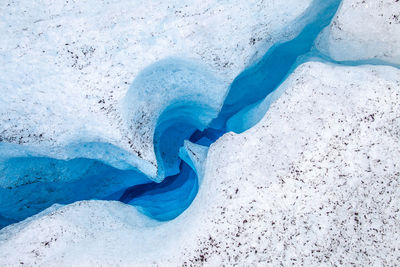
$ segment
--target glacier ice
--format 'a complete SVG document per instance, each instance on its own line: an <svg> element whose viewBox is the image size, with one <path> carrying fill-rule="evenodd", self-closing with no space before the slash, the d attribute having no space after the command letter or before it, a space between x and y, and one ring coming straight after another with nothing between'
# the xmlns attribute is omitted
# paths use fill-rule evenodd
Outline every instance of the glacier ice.
<svg viewBox="0 0 400 267"><path fill-rule="evenodd" d="M204 175L205 162L207 157L208 151L208 146L201 145L197 144L202 142L193 143L189 141L185 140L184 142L184 146L181 147L179 151L179 157L191 167L196 173L198 177L198 182L200 186L202 179Z"/></svg>
<svg viewBox="0 0 400 267"><path fill-rule="evenodd" d="M196 62L175 58L168 58L155 63L143 70L136 78L126 95L123 102L123 112L125 120L128 124L127 128L130 129L131 137L134 147L141 147L142 157L147 159L158 167L158 172L155 180L162 181L164 177L177 174L179 170L179 162L178 157L179 149L183 144L183 140L188 139L197 130L203 131L218 114L223 103L227 88L224 82L213 74L207 67Z"/></svg>
<svg viewBox="0 0 400 267"><path fill-rule="evenodd" d="M334 61L363 61L376 62L380 64L400 66L400 15L400 6L397 0L368 0L360 1L344 0L342 6L329 26L321 34L316 42L316 47L325 54L330 56Z"/></svg>
<svg viewBox="0 0 400 267"><path fill-rule="evenodd" d="M355 106L375 113L381 97L370 86L396 86L396 71L390 68L372 68L368 67L348 68L315 62L299 65L312 59L335 62L325 50L317 51L313 42L322 29L329 24L341 2L336 0L314 0L312 5L293 24L295 35L273 46L261 60L248 68L235 79L226 96L226 79L216 76L210 68L193 61L171 58L156 62L138 74L121 105L123 116L117 118L127 126L128 145L138 157L107 141L91 142L77 142L48 151L26 146L6 147L0 169L6 178L0 182L9 189L1 198L0 215L0 227L24 218L56 202L72 202L71 196L81 199L94 198L116 200L136 206L138 210L150 217L162 221L171 220L183 212L193 201L207 172L204 165L219 167L211 174L219 180L204 179L208 183L199 201L203 201L201 215L207 214L206 203L216 209L207 216L200 217L201 232L196 232L196 220L193 209L172 223L158 224L141 216L128 216L134 223L146 221L146 226L125 230L131 226L120 213L103 214L116 211L115 203L81 202L41 214L38 221L27 227L28 231L42 226L39 221L56 217L55 232L64 225L62 212L73 212L68 216L75 217L74 210L96 208L91 214L100 214L100 218L106 218L111 226L115 217L124 231L149 239L146 249L166 238L185 242L190 238L179 240L176 229L180 227L199 235L193 239L194 248L190 253L204 252L215 240L211 233L221 242L232 234L233 242L243 239L241 229L249 230L246 225L259 226L260 222L250 222L254 218L243 213L244 209L252 215L255 206L259 212L253 217L262 218L261 225L275 225L264 214L282 218L281 211L298 216L292 225L308 216L284 206L296 196L297 184L307 184L308 175L294 181L290 180L293 174L316 170L315 178L322 174L317 171L325 168L325 164L315 169L314 155L322 155L320 161L327 165L325 151L333 135L317 127L332 127L331 132L343 133L338 125L330 123L338 117L340 122L346 121L362 138L368 126L375 126L374 131L382 130L382 125L376 125L373 113L361 119L361 123L354 125L342 115L347 114L359 120L359 116L347 108ZM279 122L288 115L278 108L274 119L276 135L265 121L242 136L229 134L223 138L217 150L213 150L211 158L215 159L217 153L224 152L225 158L206 163L208 147L226 131L244 132L261 120L271 105L287 87L287 82L274 91L289 75L295 75L288 87L296 87L304 78L309 99L304 99L306 110L300 108L298 114L283 104L291 115L289 124ZM347 85L339 84L341 90L331 87L335 79L329 76L329 72L338 73L346 80L348 73L355 73L352 80L368 77L367 90L375 99L357 95L361 86L350 86L356 92L350 95L343 90ZM312 201L300 209L319 211L311 204L318 203L315 194L323 199L324 195L346 201L338 191L337 179L330 180L333 188L316 187L317 180L310 182L308 189L313 192ZM348 167L357 174L371 173L367 164L378 164L378 156L372 159L357 155L350 166L346 163L327 169L348 172ZM350 159L356 151L345 149L346 143L335 143L329 154L337 155L336 160ZM219 251L217 246L216 252L211 256L231 261L230 250ZM291 120L305 116L319 114L309 129L306 121ZM149 260L156 249L148 251L138 249L140 256ZM85 226L77 238L104 228L94 222L97 228L93 232ZM248 255L254 249L239 241L243 255ZM352 177L348 187L353 191L359 183L358 177ZM289 226L290 230L279 235L288 237L299 228ZM269 196L260 193L260 188L265 188L272 184ZM390 150L391 139L384 134L385 149ZM308 160L304 166L295 161L300 155ZM302 101L301 94L290 101L295 106ZM341 100L339 105L332 107L327 99ZM316 94L322 97L318 106L312 101ZM389 159L385 160L390 163L390 171L395 171L395 163ZM0 236L0 241L9 239L12 248L14 238ZM372 149L374 155L386 155L384 151ZM275 152L282 149L287 153L274 158ZM298 153L300 143L305 147L306 154ZM336 154L336 147L347 150L345 154ZM383 97L385 103L391 102L387 92ZM224 140L240 139L225 146ZM282 244L278 241L269 243L269 248L275 249L274 244ZM373 140L366 138L365 144L374 146ZM55 189L58 193L56 198L48 197ZM274 193L281 202L275 207ZM274 210L262 209L267 202ZM303 201L307 202L311 197L303 193ZM310 237L308 231L295 236ZM311 235L315 247L320 240ZM32 199L21 200L33 191ZM24 223L7 229L14 229L28 225ZM357 106L353 99L364 99ZM365 61L354 61L352 65L360 65ZM330 198L320 202L329 206ZM131 247L143 245L135 240ZM309 142L318 144L312 148L307 147ZM316 218L323 223L331 218ZM376 177L369 176L372 187ZM348 174L335 173L329 178ZM22 179L16 178L23 173L28 174ZM264 131L274 136L271 141ZM276 178L267 180L266 173ZM15 206L21 209L10 213ZM178 242L166 249L177 247ZM393 108L391 103L383 108ZM339 195L329 195L332 190ZM252 94L245 93L252 87ZM169 261L175 260L171 253ZM318 107L320 112L311 112ZM261 235L251 235L250 239ZM131 211L123 207L131 215Z"/></svg>
<svg viewBox="0 0 400 267"><path fill-rule="evenodd" d="M318 266L326 264L395 265L399 254L397 250L399 185L397 160L400 156L398 137L399 125L400 70L391 67L365 66L351 67L315 62L309 62L299 66L283 85L288 89L271 107L270 112L253 128L241 134L228 133L212 145L208 153L204 179L196 199L184 213L173 221L158 223L138 213L132 206L112 201L82 201L61 207L55 206L39 215L0 231L0 265L22 261L27 265L39 264L92 265L108 264L136 266L189 264L214 266L222 264L271 265L304 263L309 266Z"/></svg>
<svg viewBox="0 0 400 267"><path fill-rule="evenodd" d="M328 25L335 14L341 2L340 0L314 0L311 5L299 19L296 23L304 23L304 27L296 37L286 42L275 44L258 63L249 68L238 76L233 82L231 86L220 115L218 119L227 120L227 129L239 133L248 129L261 119L266 110L265 108L263 113L259 108L256 112L251 112L252 108L267 97L270 93L274 91L298 64L302 61L300 57L305 56L312 48L315 40L320 32Z"/></svg>
<svg viewBox="0 0 400 267"><path fill-rule="evenodd" d="M158 62L143 70L136 78L123 101L122 106L124 117L129 128L136 134L133 138L143 147L142 151L150 151L159 162L158 173L152 176L152 170L158 169L146 161L134 156L111 144L98 142L74 143L56 150L36 152L32 149L12 144L1 144L0 161L0 182L1 188L0 215L18 221L39 212L54 203L69 203L84 199L115 199L135 205L144 213L159 220L167 220L176 217L191 203L198 190L196 167L189 156L190 166L180 160L179 155L180 148L184 145L183 140L188 139L197 131L203 131L217 115L222 105L226 87L222 81L214 76L207 68L196 62L174 58L170 58ZM141 198L137 198L139 190ZM55 153L58 157L52 158ZM165 182L159 183L166 178Z"/></svg>
<svg viewBox="0 0 400 267"><path fill-rule="evenodd" d="M55 203L66 204L79 200L86 199L104 199L115 192L136 184L148 183L150 181L146 175L134 170L121 170L105 164L99 161L83 158L79 158L68 160L62 160L46 157L14 157L5 159L0 162L0 215L14 221L19 221L33 215Z"/></svg>
<svg viewBox="0 0 400 267"><path fill-rule="evenodd" d="M113 199L134 205L145 214L159 220L169 220L174 218L187 208L196 196L203 171L206 150L200 149L197 154L189 151L191 147L197 150L203 145L208 146L221 136L227 130L245 130L251 127L254 120L245 115L241 119L242 123L232 123L257 101L261 101L281 83L300 56L308 52L320 30L328 24L340 4L338 0L323 1L315 0L311 6L294 22L300 32L292 40L274 45L259 62L247 69L236 78L228 91L223 78L216 75L206 66L195 61L172 57L153 63L139 73L123 99L120 108L122 115L120 119L125 126L128 142L136 156L113 144L100 140L96 142L77 141L63 146L55 146L50 150L27 146L15 148L27 151L25 156L16 158L9 155L3 156L6 168L2 179L9 183L17 178L11 177L25 176L20 185L6 188L0 213L16 220L21 220L55 203L68 203L81 199ZM37 193L24 198L31 189ZM244 94L251 87L252 94ZM11 166L10 162L20 162ZM42 170L52 170L49 174ZM6 173L11 168L13 173ZM190 140L191 144L183 140ZM10 151L2 150L6 154Z"/></svg>
<svg viewBox="0 0 400 267"><path fill-rule="evenodd" d="M143 68L155 62L170 57L191 58L208 66L212 72L223 78L227 86L238 73L252 62L262 56L271 44L282 37L282 31L307 8L311 0L232 1L206 0L192 0L188 2L151 0L145 2L125 0L113 1L53 1L42 5L37 3L5 0L0 2L0 10L3 10L0 31L5 38L0 40L0 141L33 146L37 149L51 150L57 147L64 147L72 143L91 142L109 143L128 153L122 158L129 159L128 164L138 165L129 154L153 155L151 149L142 152L126 135L133 135L125 127L119 104L123 99L131 83ZM149 164L146 168L156 174L156 169ZM286 33L296 32L296 27L292 27ZM59 156L55 153L49 157Z"/></svg>

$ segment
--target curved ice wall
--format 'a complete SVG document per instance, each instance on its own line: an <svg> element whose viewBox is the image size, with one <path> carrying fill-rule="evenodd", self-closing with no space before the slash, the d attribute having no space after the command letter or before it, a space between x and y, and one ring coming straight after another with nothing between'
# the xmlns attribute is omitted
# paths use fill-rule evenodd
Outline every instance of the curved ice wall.
<svg viewBox="0 0 400 267"><path fill-rule="evenodd" d="M142 71L135 79L123 101L123 114L129 130L130 138L141 151L140 157L151 162L157 167L158 173L156 174L150 170L143 170L153 176L155 181L161 181L167 176L177 174L179 170L178 150L183 144L183 140L188 139L195 130L204 130L208 125L219 113L226 93L226 85L204 66L196 62L175 58L169 58L155 63Z"/></svg>
<svg viewBox="0 0 400 267"><path fill-rule="evenodd" d="M140 148L136 156L102 140L94 142L76 142L65 147L49 149L28 148L4 143L0 143L0 227L21 220L42 210L54 203L70 203L77 200L88 199L113 199L134 205L146 215L159 220L169 220L175 218L188 207L196 195L201 179L208 146L228 130L241 132L253 126L264 114L275 97L271 94L283 81L298 64L306 59L306 55L312 50L314 40L322 29L328 25L340 4L340 0L315 0L308 10L295 22L302 30L291 40L274 45L261 60L247 69L234 80L227 94L227 89L223 82L204 66L194 61L172 58L157 62L143 70L136 78L121 105L123 117L129 131L130 138L135 144L131 147Z"/></svg>

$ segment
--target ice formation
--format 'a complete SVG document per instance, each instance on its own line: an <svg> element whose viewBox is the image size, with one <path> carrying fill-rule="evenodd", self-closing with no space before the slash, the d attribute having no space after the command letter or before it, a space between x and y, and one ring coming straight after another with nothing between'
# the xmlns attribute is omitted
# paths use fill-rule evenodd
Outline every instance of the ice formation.
<svg viewBox="0 0 400 267"><path fill-rule="evenodd" d="M366 0L360 1L344 0L341 8L338 13L329 26L323 32L317 42L317 47L336 61L359 61L363 60L369 63L385 64L400 65L400 6L398 0Z"/></svg>
<svg viewBox="0 0 400 267"><path fill-rule="evenodd" d="M226 134L210 147L204 178L197 197L189 208L175 220L164 223L158 223L137 212L133 207L116 202L84 201L61 207L57 205L32 218L11 226L0 232L0 263L48 264L83 265L115 264L144 266L159 265L217 265L221 263L252 265L302 264L316 266L323 264L395 265L400 254L396 249L399 233L398 212L399 194L398 190L399 124L400 71L391 67L345 67L314 62L299 66L283 85L287 90L272 106L261 122L243 134Z"/></svg>
<svg viewBox="0 0 400 267"><path fill-rule="evenodd" d="M24 147L4 135L0 153L0 227L19 221L55 203L68 203L81 199L96 199L117 200L131 205L110 201L83 201L64 206L55 205L34 216L0 231L0 264L39 264L94 265L106 264L137 265L179 265L258 264L283 265L294 264L317 265L324 263L337 264L394 265L400 256L396 248L399 232L397 217L400 194L398 188L399 167L396 159L400 157L398 109L400 85L396 51L386 52L397 41L393 38L375 45L364 39L357 48L375 47L362 57L348 49L344 52L332 49L335 28L353 2L336 0L314 0L305 10L306 0L296 9L305 11L285 27L277 25L276 42L261 59L259 55L247 59L254 62L234 79L230 87L226 85L234 71L220 70L202 57L206 64L199 63L198 58L186 59L173 57L153 63L139 73L117 110L121 112L117 128L121 137L100 134L102 129L77 131L88 136L73 141L55 134L55 140L46 140L42 146L30 141ZM381 1L378 6L386 12L393 2ZM345 42L349 44L357 40L357 34L351 32ZM244 134L229 133L220 138L227 130ZM359 12L356 20L367 13Z"/></svg>
<svg viewBox="0 0 400 267"><path fill-rule="evenodd" d="M191 160L188 165L178 157L183 141L195 132L190 140L202 145L208 145L222 134L219 130L202 131L219 112L231 79L248 64L258 58L276 39L288 38L300 28L289 24L308 7L310 1L305 0L291 6L278 1L251 3L225 3L194 1L189 5L167 4L162 1L155 1L139 6L128 1L96 3L49 3L47 12L23 3L4 3L3 9L8 11L0 27L9 38L2 40L2 67L7 66L0 74L2 95L0 109L0 172L1 186L0 218L3 226L30 216L54 203L69 203L82 199L120 199L123 195L128 203L132 195L142 194L143 187L151 194L162 188L170 193L166 198L175 197L175 205L181 209L172 213L177 215L190 204L197 192L195 182L190 183L194 190L175 192L184 181L190 182L194 165ZM170 210L164 210L166 217L156 215L157 219L171 219ZM153 207L168 203L160 196L159 204L154 197ZM222 25L211 34L207 33L210 25ZM138 191L127 196L124 192L127 188ZM129 92L127 86L133 76L135 80ZM127 16L126 10L135 10L135 15ZM154 25L154 31L148 36L149 25ZM186 207L179 204L186 195ZM154 215L141 206L143 213ZM173 28L183 29L177 35ZM266 29L259 21L269 24ZM222 49L221 43L230 44ZM280 19L272 20L272 14ZM228 34L235 30L237 35ZM120 34L130 32L124 37Z"/></svg>
<svg viewBox="0 0 400 267"><path fill-rule="evenodd" d="M226 87L222 80L217 78L204 66L197 63L175 58L170 58L158 62L148 67L138 75L123 100L123 108L124 118L132 135L130 139L136 143L135 147L145 146L139 151L148 151L149 155L143 156L153 162L158 161L158 169L157 180L162 181L164 177L177 174L179 170L179 162L178 157L179 149L183 144L183 140L189 139L192 134L197 130L203 131L219 113L226 93Z"/></svg>
<svg viewBox="0 0 400 267"><path fill-rule="evenodd" d="M151 176L156 172L151 140L146 146L128 137L134 135L121 118L121 103L135 77L147 66L169 57L176 57L199 62L207 66L214 75L223 79L226 87L247 66L262 56L273 43L283 38L288 38L299 29L291 24L310 4L311 0L266 1L258 0L251 2L244 1L192 0L186 2L153 0L147 1L91 1L54 1L44 4L15 1L1 1L0 6L1 13L0 30L4 38L0 40L0 95L5 96L0 98L0 140L31 147L50 157L69 158L60 152L48 153L58 147L64 147L71 143L98 142L115 145L116 154L126 152L120 159L126 160L128 165L142 165L148 163L143 169L152 169ZM103 152L111 150L98 148L98 152L88 156L114 164ZM134 160L133 156L139 158L140 164Z"/></svg>
<svg viewBox="0 0 400 267"><path fill-rule="evenodd" d="M321 1L315 0L310 7L295 23L298 24L304 24L304 27L296 37L286 42L275 44L259 62L242 73L233 81L229 93L226 98L220 116L224 121L228 119L227 125L227 129L236 132L242 132L248 129L261 119L265 113L259 112L255 115L249 111L259 102L264 100L271 92L273 92L289 73L289 71L295 69L295 64L302 60L300 57L305 56L311 49L316 38L323 28L327 26L335 14L340 4L340 1Z"/></svg>
<svg viewBox="0 0 400 267"><path fill-rule="evenodd" d="M190 162L181 161L179 151L186 139L204 146L204 138L210 146L225 130L227 120L236 113L266 96L277 87L299 57L310 51L313 41L317 35L329 22L338 8L340 1L325 1L315 0L309 8L294 22L300 32L294 39L273 46L262 60L237 78L229 89L229 94L222 78L217 77L205 66L194 61L172 58L162 60L147 67L139 73L122 101L121 108L121 120L125 130L129 145L139 153L137 157L111 143L105 142L76 141L49 151L44 148L38 149L40 153L29 147L14 145L12 150L22 150L18 156L9 155L6 146L3 150L3 174L1 178L6 185L0 208L4 223L20 220L32 215L54 203L68 203L83 199L116 199L136 206L145 214L159 220L168 220L174 218L190 205L198 190L198 174L191 159L185 158ZM126 186L128 179L120 179L128 174L131 186ZM114 180L108 188L103 180ZM123 175L118 175L124 170L128 171Z"/></svg>

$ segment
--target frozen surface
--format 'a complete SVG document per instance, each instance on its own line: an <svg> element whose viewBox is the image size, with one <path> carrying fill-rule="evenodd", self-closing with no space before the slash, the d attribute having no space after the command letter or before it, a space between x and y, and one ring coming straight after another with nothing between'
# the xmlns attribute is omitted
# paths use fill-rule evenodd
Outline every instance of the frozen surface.
<svg viewBox="0 0 400 267"><path fill-rule="evenodd" d="M379 60L398 65L400 64L400 2L396 0L343 0L341 7L331 24L321 35L317 43L317 47L323 52L329 55L334 59L340 61L365 60Z"/></svg>
<svg viewBox="0 0 400 267"><path fill-rule="evenodd" d="M143 132L131 132L124 119L119 104L136 76L147 66L159 60L173 56L192 59L206 65L214 75L223 77L226 89L234 77L250 63L263 55L268 47L277 40L291 35L298 29L294 26L290 27L292 21L307 8L311 0L267 1L212 1L195 0L183 3L179 1L52 1L45 3L21 1L0 1L0 32L2 36L0 44L0 141L26 145L35 151L40 150L45 157L50 149L54 152L47 156L67 159L81 156L104 161L118 168L141 165L143 170L154 176L157 171L150 138L143 140L132 139ZM111 150L110 145L106 148L101 144L95 150L91 149L68 154L55 148L81 142L112 144L112 149L118 151L109 156L104 153ZM145 160L148 164L135 160L132 156ZM154 119L158 114L144 114ZM127 159L126 163L120 165L119 159ZM117 153L125 153L122 157Z"/></svg>
<svg viewBox="0 0 400 267"><path fill-rule="evenodd" d="M398 8L397 1L344 1L334 21L319 37L316 47L343 66L312 62L301 65L274 94L262 99L302 62L310 57L300 57L311 50L314 56L313 41L323 26L328 24L340 0L314 0L311 8L300 16L311 1L238 2L230 1L192 1L183 5L158 1L56 2L41 4L6 2L1 4L0 32L6 37L0 43L0 227L23 219L55 203L69 203L83 198L118 199L135 207L112 201L81 201L66 206L54 205L41 213L0 230L0 265L202 265L240 264L281 265L298 264L319 266L322 262L337 265L395 265L400 259L398 209L400 202L399 180L400 132L400 72L397 68L373 66L345 67L365 63L398 65ZM239 109L248 107L228 122L228 129L240 132L259 122L254 128L240 135L228 133L208 149L224 130L204 129L217 116L232 79L247 66L258 60L274 42L272 49L266 54L265 69L255 65L234 81L225 103ZM160 183L151 183L136 167Z"/></svg>
<svg viewBox="0 0 400 267"><path fill-rule="evenodd" d="M124 189L143 185L152 181L161 182L166 176L173 177L164 183L151 185L152 190L139 201L142 209L149 208L145 213L157 214L157 218L162 218L160 206L170 206L173 201L181 208L192 201L197 191L197 179L187 164L183 167L178 157L180 148L195 130L203 130L218 113L231 80L248 65L257 59L277 40L290 38L305 24L292 26L294 20L306 9L311 0L283 2L277 1L245 3L229 1L190 1L185 4L159 1L102 1L31 3L8 1L0 3L0 32L5 38L0 41L0 227L32 215L55 203L65 204L82 199L119 199ZM200 162L189 154L187 159L195 169ZM205 138L199 141L209 145L212 140ZM178 174L182 167L188 178ZM152 196L156 192L163 192L158 199ZM185 185L186 192L174 191ZM171 212L177 217L179 209ZM131 196L143 191L134 191ZM128 196L125 201L132 202Z"/></svg>
<svg viewBox="0 0 400 267"><path fill-rule="evenodd" d="M158 161L158 181L167 176L174 175L179 172L179 149L183 144L183 140L189 139L196 130L204 130L218 114L222 106L226 93L226 85L221 78L217 77L204 66L195 62L174 58L168 58L155 63L140 72L123 100L123 114L128 126L131 146L139 148L142 152L141 157L157 165L156 156Z"/></svg>
<svg viewBox="0 0 400 267"><path fill-rule="evenodd" d="M319 266L323 263L341 265L396 265L399 259L399 209L400 199L399 182L400 172L398 160L400 156L400 71L394 68L373 66L347 67L312 62L301 65L283 85L287 90L272 106L262 121L250 130L240 135L228 133L210 147L204 179L198 195L189 209L176 219L166 223L157 223L137 213L133 207L114 202L92 201L79 202L63 207L55 206L39 215L0 231L0 265L13 265L17 263L50 265L107 265L111 264L144 266L189 264L214 266L222 263L250 265L257 263L274 265L303 264L309 266Z"/></svg>
<svg viewBox="0 0 400 267"><path fill-rule="evenodd" d="M305 55L309 53L313 47L314 41L318 35L330 22L336 13L341 2L340 0L314 0L312 4L300 18L294 23L299 24L305 23L298 35L288 41L275 44L260 61L250 67L240 74L233 82L226 98L219 117L227 120L227 130L239 133L244 131L250 128L262 118L266 111L257 110L256 116L249 114L253 106L262 101L278 87L284 80L304 59Z"/></svg>

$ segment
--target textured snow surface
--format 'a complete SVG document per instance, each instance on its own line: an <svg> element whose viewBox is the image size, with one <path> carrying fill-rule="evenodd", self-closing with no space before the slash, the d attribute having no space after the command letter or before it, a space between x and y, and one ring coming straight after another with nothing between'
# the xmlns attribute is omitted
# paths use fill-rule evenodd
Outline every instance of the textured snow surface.
<svg viewBox="0 0 400 267"><path fill-rule="evenodd" d="M400 156L400 71L391 67L346 67L310 62L300 66L283 85L287 90L272 106L262 121L250 130L240 135L228 133L210 147L204 179L198 195L192 205L178 219L162 224L152 221L137 213L134 208L115 202L89 201L79 202L63 207L55 206L34 217L0 230L0 265L31 264L54 265L150 265L204 265L212 266L237 263L248 266L253 264L318 266L322 263L340 265L396 265L400 259L400 224L399 220L400 188L399 184L400 168L398 160Z"/></svg>
<svg viewBox="0 0 400 267"><path fill-rule="evenodd" d="M206 65L210 71L223 78L227 89L233 78L251 62L263 55L268 47L277 40L296 31L296 27L288 27L308 6L312 0L266 1L206 1L200 0L184 1L89 1L49 1L45 3L26 1L1 1L0 42L0 141L34 146L44 150L49 147L63 146L72 142L103 142L110 143L154 163L151 140L145 145L138 146L138 140L130 140L135 135L125 125L119 104L139 71L159 60L172 56L197 60ZM100 158L95 155L86 155L82 151L83 157ZM158 114L145 114L154 119ZM66 153L56 152L64 159Z"/></svg>
<svg viewBox="0 0 400 267"><path fill-rule="evenodd" d="M366 60L370 59L387 61L385 62L400 65L400 2L397 0L343 0L342 5L330 26L322 33L318 42L317 46L321 51L326 53L334 59L339 61L358 60Z"/></svg>

